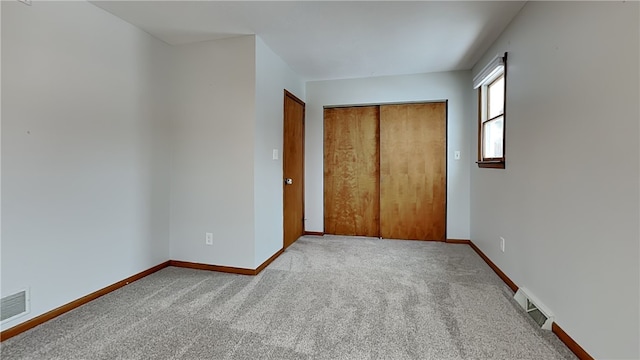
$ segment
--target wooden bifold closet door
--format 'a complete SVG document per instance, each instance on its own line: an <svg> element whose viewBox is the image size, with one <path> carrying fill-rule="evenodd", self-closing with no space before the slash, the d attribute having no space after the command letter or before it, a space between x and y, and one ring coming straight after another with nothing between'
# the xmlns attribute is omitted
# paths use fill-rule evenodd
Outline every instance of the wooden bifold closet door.
<svg viewBox="0 0 640 360"><path fill-rule="evenodd" d="M324 207L325 234L378 236L383 238L421 240L446 240L446 102L431 103L405 104L325 109L324 166Z"/></svg>
<svg viewBox="0 0 640 360"><path fill-rule="evenodd" d="M370 106L366 107L330 108L324 110L324 215L325 233L332 234L366 236L379 236L379 113L379 106Z"/></svg>
<svg viewBox="0 0 640 360"><path fill-rule="evenodd" d="M446 208L446 103L424 103L420 104L386 105L380 107L380 199L381 237L394 239L445 240Z"/></svg>

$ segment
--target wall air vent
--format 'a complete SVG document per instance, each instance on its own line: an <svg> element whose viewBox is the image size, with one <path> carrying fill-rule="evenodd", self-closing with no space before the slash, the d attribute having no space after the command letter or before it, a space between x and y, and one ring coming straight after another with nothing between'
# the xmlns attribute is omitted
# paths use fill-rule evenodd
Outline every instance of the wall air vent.
<svg viewBox="0 0 640 360"><path fill-rule="evenodd" d="M514 297L514 298L529 315L542 329L551 330L551 326L554 320L554 316L536 297L532 295L528 289L524 288L519 288Z"/></svg>
<svg viewBox="0 0 640 360"><path fill-rule="evenodd" d="M0 321L3 322L19 317L28 313L29 311L29 293L27 289L25 289L10 295L0 298Z"/></svg>

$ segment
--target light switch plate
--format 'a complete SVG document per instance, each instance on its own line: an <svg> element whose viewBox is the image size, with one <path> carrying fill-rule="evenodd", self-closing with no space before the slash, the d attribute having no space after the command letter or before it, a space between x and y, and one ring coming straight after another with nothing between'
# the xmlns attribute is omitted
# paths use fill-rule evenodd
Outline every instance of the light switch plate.
<svg viewBox="0 0 640 360"><path fill-rule="evenodd" d="M461 155L460 151L454 151L454 159L456 160L460 160L461 156Z"/></svg>
<svg viewBox="0 0 640 360"><path fill-rule="evenodd" d="M273 149L272 155L272 159L275 160L277 160L279 157L278 149Z"/></svg>

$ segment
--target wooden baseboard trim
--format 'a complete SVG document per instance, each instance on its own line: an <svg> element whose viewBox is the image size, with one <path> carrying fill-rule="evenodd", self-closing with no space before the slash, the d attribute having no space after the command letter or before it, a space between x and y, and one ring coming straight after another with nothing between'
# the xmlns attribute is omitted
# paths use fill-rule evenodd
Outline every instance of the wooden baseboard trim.
<svg viewBox="0 0 640 360"><path fill-rule="evenodd" d="M254 275L257 275L272 262L276 259L283 253L284 253L284 249L281 249L260 265L255 271Z"/></svg>
<svg viewBox="0 0 640 360"><path fill-rule="evenodd" d="M590 355L558 325L554 322L552 325L552 331L576 356L581 360L594 360L594 358ZM518 286L500 269L470 240L466 240L448 239L447 242L458 243L468 243L473 249L514 292L518 291Z"/></svg>
<svg viewBox="0 0 640 360"><path fill-rule="evenodd" d="M272 262L281 255L284 251L284 249L281 249L273 255L259 266L258 268L254 269L241 268L235 267L231 267L190 262L174 260L169 260L169 266L211 271L228 273L244 275L257 275Z"/></svg>
<svg viewBox="0 0 640 360"><path fill-rule="evenodd" d="M320 236L324 236L324 232L316 232L310 231L306 231L305 230L304 235Z"/></svg>
<svg viewBox="0 0 640 360"><path fill-rule="evenodd" d="M518 286L500 269L471 241L469 241L469 244L473 249L492 269L511 289L514 293L518 291Z"/></svg>
<svg viewBox="0 0 640 360"><path fill-rule="evenodd" d="M593 360L595 359L591 356L574 340L558 325L554 321L552 324L552 331L572 352L581 360Z"/></svg>
<svg viewBox="0 0 640 360"><path fill-rule="evenodd" d="M0 341L4 341L10 338L20 334L37 326L52 319L76 308L131 283L147 276L169 266L169 261L165 262L108 286L80 298L50 311L19 324L0 333Z"/></svg>
<svg viewBox="0 0 640 360"><path fill-rule="evenodd" d="M205 264L174 260L169 261L169 266L177 267L204 270L220 272L236 274L245 275L255 275L255 270L253 269L242 268L222 266Z"/></svg>
<svg viewBox="0 0 640 360"><path fill-rule="evenodd" d="M468 245L472 242L468 239L446 239L445 241L446 243L459 244L466 244Z"/></svg>
<svg viewBox="0 0 640 360"><path fill-rule="evenodd" d="M256 269L248 269L202 264L173 260L167 261L99 290L31 319L1 332L0 333L0 342L6 340L22 333L65 313L111 292L160 270L169 266L206 270L247 275L257 275L285 251L281 249L264 262Z"/></svg>

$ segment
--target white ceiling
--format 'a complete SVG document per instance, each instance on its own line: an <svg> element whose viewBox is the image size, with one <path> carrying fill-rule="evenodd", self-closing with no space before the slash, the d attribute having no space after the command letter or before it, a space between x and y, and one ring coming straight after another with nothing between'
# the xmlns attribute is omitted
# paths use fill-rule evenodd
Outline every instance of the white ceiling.
<svg viewBox="0 0 640 360"><path fill-rule="evenodd" d="M256 34L296 72L306 80L316 80L406 74L470 69L524 5L525 1L348 1L256 1L91 1L96 5L125 20L169 44L176 45L243 35Z"/></svg>

